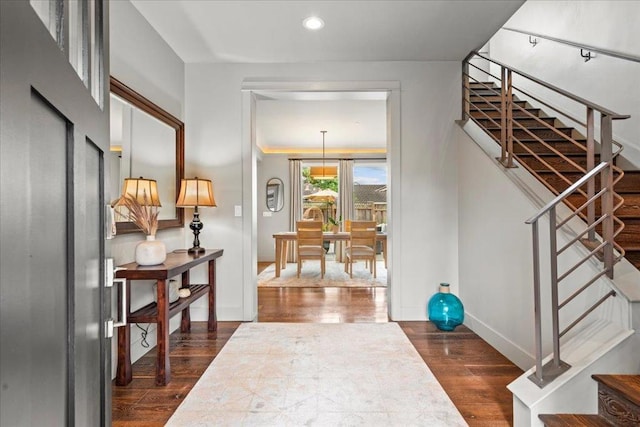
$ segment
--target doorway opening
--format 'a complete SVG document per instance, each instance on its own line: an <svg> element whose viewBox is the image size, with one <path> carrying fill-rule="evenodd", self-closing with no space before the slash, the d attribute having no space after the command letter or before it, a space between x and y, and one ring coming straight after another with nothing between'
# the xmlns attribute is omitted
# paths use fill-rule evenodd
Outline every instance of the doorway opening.
<svg viewBox="0 0 640 427"><path fill-rule="evenodd" d="M354 174L351 179L351 189L359 203L354 208L354 219L374 219L379 226L378 230L389 234L389 264L392 264L391 248L392 228L389 219L392 208L387 196L392 185L394 142L399 140L397 121L399 113L399 90L393 82L382 88L359 90L357 86L345 89L354 83L320 83L308 84L315 87L312 91L302 83L287 83L244 84L245 127L247 131L245 140L245 167L252 172L243 175L252 177L251 190L254 224L249 224L254 230L246 259L245 302L254 302L245 308L246 320L254 320L258 302L257 265L263 268L275 260L273 233L291 230L290 205L291 178L288 165L290 159L303 159L303 167L322 162L317 135L322 125L311 125L316 138L315 145L294 147L291 141L281 137L284 148L275 151L267 138L269 124L265 127L262 119L263 105L284 102L283 108L300 97L308 101L332 98L335 102L337 86L341 89L338 96L348 108L351 101L374 96L382 106L382 117L379 124L382 128L383 140L378 150L367 153L363 150L350 147L333 147L327 157L338 166L338 160L347 159L354 161ZM274 177L283 178L285 199L284 208L281 212L267 212L263 207L263 183ZM325 202L322 209L325 219L340 220L337 204ZM384 176L384 182L369 182L366 173L376 170ZM298 130L306 128L298 116L295 120L288 119L288 125ZM305 196L325 189L314 188L302 178L301 185L308 187ZM362 198L363 190L374 192L378 197L367 201ZM392 277L390 273L385 281L391 292ZM335 138L330 142L335 143L336 131L328 134ZM389 105L394 112L389 112Z"/></svg>

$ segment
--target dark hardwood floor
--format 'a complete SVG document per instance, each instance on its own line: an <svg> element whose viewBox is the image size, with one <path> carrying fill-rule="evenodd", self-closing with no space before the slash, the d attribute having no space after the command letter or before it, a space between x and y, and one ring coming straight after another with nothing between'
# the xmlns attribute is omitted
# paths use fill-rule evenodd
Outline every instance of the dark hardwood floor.
<svg viewBox="0 0 640 427"><path fill-rule="evenodd" d="M452 332L440 332L430 322L398 322L401 327L434 374L470 426L512 426L512 396L505 386L523 372L463 325ZM125 387L113 386L113 426L161 426L167 421L241 322L220 322L217 333L206 332L206 322L193 322L191 333L174 332L171 336L170 360L173 378L166 387L154 386L155 349L150 351L133 365L133 382ZM387 322L387 297L385 288L260 288L258 294L258 321L263 322Z"/></svg>

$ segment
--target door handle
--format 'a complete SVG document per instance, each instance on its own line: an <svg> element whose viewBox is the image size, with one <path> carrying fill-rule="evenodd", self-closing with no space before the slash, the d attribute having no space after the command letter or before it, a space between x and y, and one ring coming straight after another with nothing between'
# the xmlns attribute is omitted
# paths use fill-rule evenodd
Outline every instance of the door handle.
<svg viewBox="0 0 640 427"><path fill-rule="evenodd" d="M119 267L113 267L114 262L113 258L106 258L106 269L105 267L106 274L105 287L114 287L114 285L120 285L119 293L120 299L120 318L115 320L113 318L109 318L106 322L105 327L105 334L107 338L113 337L113 332L114 328L127 325L127 279L123 278L115 278L116 271L125 270L125 268Z"/></svg>
<svg viewBox="0 0 640 427"><path fill-rule="evenodd" d="M121 298L120 299L120 319L116 320L113 327L119 327L127 325L127 280L123 278L118 278L113 280L113 283L121 285L119 294Z"/></svg>

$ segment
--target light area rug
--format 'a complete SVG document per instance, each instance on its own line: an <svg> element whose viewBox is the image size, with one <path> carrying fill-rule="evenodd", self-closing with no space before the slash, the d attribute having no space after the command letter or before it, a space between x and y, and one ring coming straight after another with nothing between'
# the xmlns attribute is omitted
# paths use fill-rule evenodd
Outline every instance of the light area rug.
<svg viewBox="0 0 640 427"><path fill-rule="evenodd" d="M168 426L410 426L467 426L462 417L397 323L324 324L247 323L239 327L168 422Z"/></svg>
<svg viewBox="0 0 640 427"><path fill-rule="evenodd" d="M349 274L344 271L344 264L330 260L326 261L324 278L320 278L320 261L312 261L304 261L301 273L300 278L296 278L297 268L297 263L287 263L286 269L281 269L281 277L275 278L275 264L268 265L258 276L258 287L387 287L387 270L384 266L384 261L380 260L376 262L376 276L375 280L363 261L354 263L353 270L353 278L350 278Z"/></svg>

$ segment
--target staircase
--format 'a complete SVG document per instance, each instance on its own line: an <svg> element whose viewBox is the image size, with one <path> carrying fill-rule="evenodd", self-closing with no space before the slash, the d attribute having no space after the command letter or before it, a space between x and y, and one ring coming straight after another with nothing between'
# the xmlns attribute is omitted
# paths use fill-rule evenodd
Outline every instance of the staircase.
<svg viewBox="0 0 640 427"><path fill-rule="evenodd" d="M566 125L559 118L548 116L542 109L531 106L527 101L519 99L513 95L513 120L518 123L513 126L513 157L534 175L554 194L559 194L585 174L579 168L587 168L587 156L586 137L574 128ZM614 173L614 190L621 197L614 201L616 206L615 215L624 225L620 224L616 228L619 232L614 241L624 250L625 256L636 268L640 269L640 171L627 171ZM469 116L495 140L500 144L501 134L501 88L492 82L470 82L469 87ZM573 194L566 200L572 209L582 206L587 198L581 194ZM600 211L600 201L596 205L596 212ZM595 163L599 162L599 155L595 156ZM601 227L597 226L596 231L601 233ZM581 216L586 219L586 214L582 211Z"/></svg>
<svg viewBox="0 0 640 427"><path fill-rule="evenodd" d="M640 349L640 322L638 318L640 299L640 171L622 169L619 165L629 164L620 155L624 147L612 140L616 121L628 119L628 115L618 113L476 52L471 52L462 65L462 115L465 132L504 167L504 175L532 196L539 188L530 181L535 178L556 197L536 193L546 203L525 223L531 226L533 252L533 322L531 330L535 346L534 365L507 387L514 395L514 425L521 426L557 425L639 425L636 421L626 424L593 415L598 409L595 394L597 386L590 376L600 373L638 374L637 355ZM569 113L540 98L538 94L550 95L560 105L573 105ZM601 401L601 414L619 411L620 403L612 403L606 412ZM573 413L577 415L543 416L538 414ZM491 146L491 140L498 144L498 150ZM477 58L486 62L478 66Z"/></svg>
<svg viewBox="0 0 640 427"><path fill-rule="evenodd" d="M593 375L592 377L598 384L598 414L540 414L539 417L546 427L589 426L640 426L640 375Z"/></svg>

